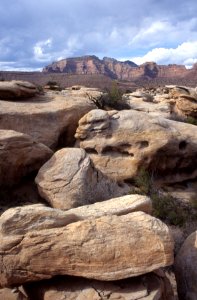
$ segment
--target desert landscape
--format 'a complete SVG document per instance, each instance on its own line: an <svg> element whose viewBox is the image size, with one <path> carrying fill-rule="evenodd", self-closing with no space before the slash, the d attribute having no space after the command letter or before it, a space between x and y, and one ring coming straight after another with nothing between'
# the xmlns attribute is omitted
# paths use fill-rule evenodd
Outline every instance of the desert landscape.
<svg viewBox="0 0 197 300"><path fill-rule="evenodd" d="M50 81L42 86L25 81L11 80L0 81L0 137L1 141L0 158L1 171L0 176L1 187L0 194L0 234L1 238L0 251L0 299L56 300L72 299L97 300L114 299L126 300L134 299L155 300L196 299L197 239L197 89L189 86L167 85L156 87L133 87L132 91L121 90L119 81L111 78L104 88L96 88L79 85L63 88L59 82ZM46 66L41 76L51 75Z"/></svg>

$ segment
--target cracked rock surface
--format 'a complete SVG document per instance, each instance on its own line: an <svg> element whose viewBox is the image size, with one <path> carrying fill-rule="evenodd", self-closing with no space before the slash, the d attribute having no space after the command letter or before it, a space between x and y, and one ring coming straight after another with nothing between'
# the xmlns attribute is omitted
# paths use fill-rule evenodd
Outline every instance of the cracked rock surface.
<svg viewBox="0 0 197 300"><path fill-rule="evenodd" d="M23 207L8 210L0 217L0 282L1 286L17 285L22 283L50 278L56 275L66 275L79 276L88 278L108 281L117 280L140 275L150 272L164 266L171 265L173 261L173 240L167 226L159 220L143 212L135 212L120 216L112 215L72 222L73 214L69 216L65 217L63 212L53 209L46 213L46 207L43 207L43 217L41 217L42 207L40 207L40 217L37 219L37 211L32 215L31 220L24 218Z"/></svg>
<svg viewBox="0 0 197 300"><path fill-rule="evenodd" d="M97 202L127 194L130 188L127 184L118 185L113 179L109 179L98 170L94 168L94 166L89 157L83 149L75 148L65 148L56 152L50 160L43 166L41 168L35 180L37 184L40 195L54 208L60 208L66 210L75 207Z"/></svg>

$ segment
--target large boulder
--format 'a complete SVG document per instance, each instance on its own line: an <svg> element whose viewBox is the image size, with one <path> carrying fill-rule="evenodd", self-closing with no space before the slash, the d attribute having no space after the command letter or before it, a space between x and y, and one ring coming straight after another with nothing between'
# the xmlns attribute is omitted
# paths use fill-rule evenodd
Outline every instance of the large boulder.
<svg viewBox="0 0 197 300"><path fill-rule="evenodd" d="M19 182L21 178L29 174L34 171L37 171L53 154L52 150L51 150L46 146L33 140L30 136L22 133L11 130L0 130L0 186L10 186L15 184Z"/></svg>
<svg viewBox="0 0 197 300"><path fill-rule="evenodd" d="M99 171L95 169L89 157L83 149L75 148L65 148L56 152L53 156L40 170L35 180L37 184L40 195L54 208L68 209L79 206L96 202L101 201L126 194L129 192L129 187L125 184L119 185L113 180L106 177Z"/></svg>
<svg viewBox="0 0 197 300"><path fill-rule="evenodd" d="M197 231L193 233L186 239L177 255L175 261L175 273L177 282L178 292L180 299L195 300L197 299L197 244Z"/></svg>
<svg viewBox="0 0 197 300"><path fill-rule="evenodd" d="M95 166L110 177L120 180L129 180L136 176L141 168L149 170L152 174L157 176L157 180L163 183L169 183L182 181L197 177L197 127L193 125L188 124L151 116L145 113L132 110L127 110L118 112L114 111L92 110L79 121L79 126L75 135L78 140L77 145L84 149L88 152Z"/></svg>
<svg viewBox="0 0 197 300"><path fill-rule="evenodd" d="M75 140L74 135L80 118L89 111L95 107L91 101L89 100L87 96L77 95L73 96L69 91L67 93L63 94L56 92L49 92L44 95L39 95L27 101L14 102L10 101L0 101L1 110L0 111L0 129L9 129L18 131L32 136L36 141L46 145L52 149L73 144Z"/></svg>
<svg viewBox="0 0 197 300"><path fill-rule="evenodd" d="M0 84L0 100L12 100L10 99L17 100L22 98L26 98L26 99L30 98L34 96L38 93L38 91L35 85L29 82L25 81L18 81L12 80L14 81L1 81Z"/></svg>
<svg viewBox="0 0 197 300"><path fill-rule="evenodd" d="M174 300L172 289L169 282L165 276L160 276L150 272L149 274L135 278L131 278L124 280L112 282L104 282L79 278L65 277L39 282L31 283L26 285L26 291L30 299L31 300L76 300L74 299L83 300L146 300Z"/></svg>
<svg viewBox="0 0 197 300"><path fill-rule="evenodd" d="M24 207L7 210L0 218L0 238L1 242L0 249L0 286L6 286L15 285L30 281L34 281L44 279L48 279L56 275L69 275L80 276L88 278L109 281L138 276L168 265L173 264L173 241L170 233L168 227L159 220L142 212L135 212L120 216L114 215L103 216L98 218L93 218L68 224L73 218L72 214L66 218L57 210L51 209L49 218L37 218L37 212L33 213L31 220L24 218L23 211Z"/></svg>

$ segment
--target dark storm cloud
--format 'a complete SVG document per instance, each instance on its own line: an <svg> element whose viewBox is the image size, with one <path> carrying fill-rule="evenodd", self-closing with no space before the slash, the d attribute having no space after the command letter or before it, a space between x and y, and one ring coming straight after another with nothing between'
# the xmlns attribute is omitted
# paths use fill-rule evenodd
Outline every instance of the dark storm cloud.
<svg viewBox="0 0 197 300"><path fill-rule="evenodd" d="M154 0L143 0L139 1L125 0L58 0L54 1L44 0L8 0L10 1L1 0L0 7L0 69L21 68L39 68L51 62L60 58L90 54L110 56L118 58L141 56L155 48L161 47L166 48L176 48L180 44L187 42L194 43L197 39L196 29L197 27L197 19L195 15L197 8L197 4L196 0L180 1L166 0L162 1ZM192 55L187 59L195 59Z"/></svg>

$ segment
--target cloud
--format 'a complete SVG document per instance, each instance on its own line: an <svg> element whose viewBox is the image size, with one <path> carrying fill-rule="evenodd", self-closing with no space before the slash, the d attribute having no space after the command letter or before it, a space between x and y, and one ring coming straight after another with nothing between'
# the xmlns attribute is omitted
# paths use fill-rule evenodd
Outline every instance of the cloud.
<svg viewBox="0 0 197 300"><path fill-rule="evenodd" d="M10 61L10 67L17 68L37 69L43 66L61 58L91 54L101 57L108 56L116 58L125 57L132 57L139 59L147 55L157 57L156 52L160 53L155 49L165 49L161 50L163 56L162 63L168 63L172 62L170 49L175 49L185 43L195 43L197 40L197 18L195 13L197 10L197 4L196 0L180 0L177 4L177 0L143 0L139 1L135 0L82 0L58 0L54 1L42 0L9 0L9 7L6 0L1 0L0 5L0 29L0 69L4 68ZM197 57L193 50L192 54L188 52L183 61L190 65ZM163 54L167 51L169 56ZM192 47L187 46L187 51Z"/></svg>
<svg viewBox="0 0 197 300"><path fill-rule="evenodd" d="M137 64L141 64L146 62L153 61L159 64L173 64L173 63L185 65L190 68L196 61L197 63L197 41L192 41L194 42L185 42L175 48L155 48L150 51L144 55L142 56L136 57L132 57L124 59L123 60L129 59L136 63Z"/></svg>

